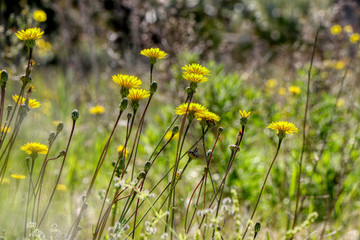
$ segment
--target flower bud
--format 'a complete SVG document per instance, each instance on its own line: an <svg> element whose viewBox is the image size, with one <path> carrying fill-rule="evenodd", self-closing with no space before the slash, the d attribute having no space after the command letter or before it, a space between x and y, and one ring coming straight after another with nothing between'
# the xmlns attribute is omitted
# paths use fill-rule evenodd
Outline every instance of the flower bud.
<svg viewBox="0 0 360 240"><path fill-rule="evenodd" d="M237 145L233 144L235 145L231 145L228 147L232 150L230 151L237 151L235 150L239 151L240 149Z"/></svg>
<svg viewBox="0 0 360 240"><path fill-rule="evenodd" d="M125 97L124 97L121 102L119 108L120 106L120 110L122 111L126 110L126 109L128 105L128 99Z"/></svg>
<svg viewBox="0 0 360 240"><path fill-rule="evenodd" d="M1 87L5 87L8 79L8 75L7 71L3 70L1 72L1 79L0 83Z"/></svg>
<svg viewBox="0 0 360 240"><path fill-rule="evenodd" d="M152 162L148 161L145 163L144 170L146 173L150 170L151 164L151 163Z"/></svg>
<svg viewBox="0 0 360 240"><path fill-rule="evenodd" d="M175 125L172 130L172 134L173 136L178 133L179 129L180 128L176 125Z"/></svg>
<svg viewBox="0 0 360 240"><path fill-rule="evenodd" d="M48 142L49 140L49 143L53 142L54 138L55 140L56 133L53 131L51 131L49 135Z"/></svg>
<svg viewBox="0 0 360 240"><path fill-rule="evenodd" d="M212 152L212 150L208 150L206 154L208 158L209 158Z"/></svg>
<svg viewBox="0 0 360 240"><path fill-rule="evenodd" d="M222 133L223 132L223 128L221 127L218 128L218 133Z"/></svg>
<svg viewBox="0 0 360 240"><path fill-rule="evenodd" d="M66 152L67 151L63 150L59 153L59 157L65 156Z"/></svg>
<svg viewBox="0 0 360 240"><path fill-rule="evenodd" d="M261 226L260 222L256 222L254 229L255 230L255 234L258 234L256 233L260 232Z"/></svg>
<svg viewBox="0 0 360 240"><path fill-rule="evenodd" d="M157 90L158 85L157 82L155 82L155 81L151 83L150 88L150 94L154 94Z"/></svg>
<svg viewBox="0 0 360 240"><path fill-rule="evenodd" d="M199 158L199 156L197 152L198 150L198 148L196 148L193 150L188 151L188 155L189 159L195 159Z"/></svg>
<svg viewBox="0 0 360 240"><path fill-rule="evenodd" d="M132 113L128 113L127 115L127 119L130 120L132 117Z"/></svg>
<svg viewBox="0 0 360 240"><path fill-rule="evenodd" d="M138 174L137 179L139 180L143 179L146 175L147 174L143 171L142 171Z"/></svg>
<svg viewBox="0 0 360 240"><path fill-rule="evenodd" d="M74 121L78 120L79 116L79 113L77 109L74 109L72 112L72 120Z"/></svg>
<svg viewBox="0 0 360 240"><path fill-rule="evenodd" d="M63 129L64 125L61 121L57 126L57 130L56 128L57 133L61 132Z"/></svg>
<svg viewBox="0 0 360 240"><path fill-rule="evenodd" d="M13 107L12 105L8 105L7 109L8 113L8 114L12 111Z"/></svg>

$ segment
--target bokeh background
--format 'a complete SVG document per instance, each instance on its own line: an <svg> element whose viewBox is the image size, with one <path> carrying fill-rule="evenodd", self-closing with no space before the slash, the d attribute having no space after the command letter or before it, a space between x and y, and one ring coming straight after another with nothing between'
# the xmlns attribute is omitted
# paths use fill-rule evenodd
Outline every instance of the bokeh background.
<svg viewBox="0 0 360 240"><path fill-rule="evenodd" d="M240 126L238 110L243 109L251 112L245 137L225 189L225 196L230 197L230 190L235 189L240 202L241 224L245 225L276 147L277 137L265 127L272 121L285 120L293 122L301 129L306 96L306 82L315 35L319 32L318 44L316 49L310 89L310 107L302 183L302 193L308 193L299 222L303 222L311 212L317 212L319 216L314 223L302 230L300 239L314 239L336 198L335 210L330 220L329 239L359 239L359 186L360 172L358 168L359 154L357 133L359 126L359 60L360 2L348 0L337 1L275 0L154 0L150 1L132 0L106 0L102 1L80 0L42 0L27 1L0 0L0 68L8 70L9 78L6 103L12 104L11 94L18 93L21 83L18 77L24 72L28 50L14 35L17 30L38 26L46 32L41 40L37 40L33 58L35 62L32 78L35 91L33 95L43 106L29 113L15 149L30 141L46 143L49 134L60 120L65 123L65 130L55 147L56 151L64 149L71 125L70 112L76 107L81 114L61 182L65 186L56 197L48 221L55 223L64 233L69 227L81 202L81 196L87 187L99 155L116 117L121 98L118 87L111 80L111 76L118 73L139 76L148 87L149 69L148 59L139 53L143 48L158 47L168 53L168 57L156 63L154 73L159 89L151 106L139 148L139 170L173 118L175 108L185 100L187 82L182 79L182 66L194 62L204 65L212 71L209 81L199 87L195 100L221 116L220 126L225 130L214 156L213 171L215 182L222 178L230 152L228 146L234 143ZM264 225L260 239L280 239L290 227L296 196L296 177L301 149L301 133L286 138L256 217ZM9 226L16 226L22 217L23 190L27 183L8 177L9 184L0 191L0 229L17 236ZM116 147L123 142L126 119L122 119L96 187L97 196L93 198L86 223L88 230L96 222L97 208L111 172L111 161L117 159ZM202 173L203 163L196 163L184 180L184 186L178 197L183 205ZM158 159L160 167L154 170L154 177L149 180L147 188L151 187L173 159L176 146L175 141ZM25 153L14 150L8 173L26 174ZM49 170L49 179L45 187L51 190L60 163L54 163ZM200 127L196 125L190 133L188 147L201 135ZM207 138L207 146L212 145L216 132L216 128ZM95 114L89 109L99 104L105 111ZM229 231L224 233L225 239L235 239ZM84 231L81 239L86 239L92 233ZM229 224L228 229L235 228Z"/></svg>

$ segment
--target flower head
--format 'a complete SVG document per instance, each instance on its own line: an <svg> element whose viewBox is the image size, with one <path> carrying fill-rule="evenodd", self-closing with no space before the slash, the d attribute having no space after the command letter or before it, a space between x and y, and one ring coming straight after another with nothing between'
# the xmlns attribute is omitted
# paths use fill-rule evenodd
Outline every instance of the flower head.
<svg viewBox="0 0 360 240"><path fill-rule="evenodd" d="M131 99L133 101L138 101L144 98L148 98L150 95L151 94L147 91L143 89L133 89L133 88L129 90L129 94L128 94L127 98Z"/></svg>
<svg viewBox="0 0 360 240"><path fill-rule="evenodd" d="M129 89L134 88L139 88L142 83L142 81L141 80L134 76L118 74L112 76L112 80L116 83L121 86L121 88L120 92L123 98L127 96L129 93Z"/></svg>
<svg viewBox="0 0 360 240"><path fill-rule="evenodd" d="M292 86L288 88L290 89L289 90L292 94L297 95L301 93L301 91L300 87L296 86Z"/></svg>
<svg viewBox="0 0 360 240"><path fill-rule="evenodd" d="M41 22L45 22L47 19L47 13L46 15L45 11L41 10L38 10L34 11L33 15L33 19L36 21Z"/></svg>
<svg viewBox="0 0 360 240"><path fill-rule="evenodd" d="M26 176L25 175L17 174L11 174L10 176L15 179L20 180L22 180L26 178Z"/></svg>
<svg viewBox="0 0 360 240"><path fill-rule="evenodd" d="M39 28L30 28L28 29L19 31L16 33L14 34L16 35L18 39L25 41L26 41L26 45L30 48L33 48L35 43L35 40L38 39L42 38L42 35L45 33Z"/></svg>
<svg viewBox="0 0 360 240"><path fill-rule="evenodd" d="M125 150L123 145L119 145L117 148L117 152L120 154L122 154L123 150L124 151L125 159L127 156L128 152L128 148L125 148Z"/></svg>
<svg viewBox="0 0 360 240"><path fill-rule="evenodd" d="M349 39L351 43L357 43L360 39L360 34L358 33L355 33L351 34L351 35Z"/></svg>
<svg viewBox="0 0 360 240"><path fill-rule="evenodd" d="M210 75L210 71L205 67L199 64L194 63L192 64L186 65L183 67L182 68L186 73L190 73L204 75Z"/></svg>
<svg viewBox="0 0 360 240"><path fill-rule="evenodd" d="M168 131L165 136L164 135L165 140L169 141L172 136L172 139L177 140L179 137L179 133L174 134L174 135L173 137L173 132L172 131Z"/></svg>
<svg viewBox="0 0 360 240"><path fill-rule="evenodd" d="M140 54L150 58L149 60L151 65L156 63L156 59L162 59L166 57L167 55L168 54L163 51L162 51L158 48L152 48L148 49L143 49L140 53Z"/></svg>
<svg viewBox="0 0 360 240"><path fill-rule="evenodd" d="M343 29L344 29L344 31L348 33L352 33L353 31L353 27L350 25L345 25Z"/></svg>
<svg viewBox="0 0 360 240"><path fill-rule="evenodd" d="M200 114L200 115L198 119L198 120L203 121L205 121L211 123L219 122L221 117L216 114L207 110L208 111L204 111L204 113Z"/></svg>
<svg viewBox="0 0 360 240"><path fill-rule="evenodd" d="M183 78L191 82L198 83L202 83L207 81L209 79L203 75L194 73L190 73L186 72L183 74Z"/></svg>
<svg viewBox="0 0 360 240"><path fill-rule="evenodd" d="M247 112L244 110L239 110L240 118L240 124L243 126L245 126L247 122L247 118L250 116L251 112Z"/></svg>
<svg viewBox="0 0 360 240"><path fill-rule="evenodd" d="M190 103L190 106L188 103L184 103L177 107L175 111L177 115L183 115L187 113L188 118L192 120L192 119L196 118L200 118L202 117L204 113L208 112L207 108L197 103ZM188 109L188 113L187 111Z"/></svg>
<svg viewBox="0 0 360 240"><path fill-rule="evenodd" d="M29 99L28 106L31 108L37 108L41 106L41 104L40 103L35 100L37 99ZM15 95L12 96L13 99L16 104L17 101L19 105L25 103L26 98L21 97L21 98L18 102L19 96L15 94Z"/></svg>
<svg viewBox="0 0 360 240"><path fill-rule="evenodd" d="M273 78L269 79L268 79L265 84L266 87L270 89L275 88L277 85L277 80Z"/></svg>
<svg viewBox="0 0 360 240"><path fill-rule="evenodd" d="M56 189L56 190L64 192L68 191L67 190L67 186L63 184L57 184Z"/></svg>
<svg viewBox="0 0 360 240"><path fill-rule="evenodd" d="M104 113L105 112L105 108L104 107L100 105L97 105L89 109L89 113L95 115L100 115Z"/></svg>
<svg viewBox="0 0 360 240"><path fill-rule="evenodd" d="M342 27L340 25L336 24L337 25L333 25L330 30L332 35L339 35L342 31Z"/></svg>
<svg viewBox="0 0 360 240"><path fill-rule="evenodd" d="M30 155L35 154L46 154L48 150L48 147L46 145L38 143L28 143L21 147L21 150L25 151L26 153Z"/></svg>
<svg viewBox="0 0 360 240"><path fill-rule="evenodd" d="M296 133L298 132L298 131L297 127L292 123L284 121L279 121L277 122L273 122L269 124L267 128L269 128L273 130L276 130L279 137L280 138L282 139L287 134L293 135L291 134Z"/></svg>

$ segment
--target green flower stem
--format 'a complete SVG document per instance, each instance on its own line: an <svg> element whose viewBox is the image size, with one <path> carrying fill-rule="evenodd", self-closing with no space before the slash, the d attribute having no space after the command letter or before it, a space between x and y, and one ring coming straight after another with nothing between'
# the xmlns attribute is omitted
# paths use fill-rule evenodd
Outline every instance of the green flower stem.
<svg viewBox="0 0 360 240"><path fill-rule="evenodd" d="M278 146L274 157L270 166L268 170L265 178L263 183L259 194L253 211L250 218L249 223L248 223L242 238L243 240L245 237L251 222L254 216L258 205L263 191L265 187L267 180L273 165L278 155L283 138L279 138Z"/></svg>
<svg viewBox="0 0 360 240"><path fill-rule="evenodd" d="M1 130L3 116L4 108L5 92L6 88L7 87L3 86L1 88L1 94L0 109L0 128ZM5 132L5 127L4 130Z"/></svg>
<svg viewBox="0 0 360 240"><path fill-rule="evenodd" d="M54 187L51 194L48 202L45 209L44 213L43 213L40 221L38 227L40 227L40 226L44 220L44 219L49 208L55 193L57 185L58 185L63 169L68 152L73 135L75 128L76 120L73 120L71 132L68 141L67 146L65 151L65 155L63 157L63 161L62 161L59 173Z"/></svg>

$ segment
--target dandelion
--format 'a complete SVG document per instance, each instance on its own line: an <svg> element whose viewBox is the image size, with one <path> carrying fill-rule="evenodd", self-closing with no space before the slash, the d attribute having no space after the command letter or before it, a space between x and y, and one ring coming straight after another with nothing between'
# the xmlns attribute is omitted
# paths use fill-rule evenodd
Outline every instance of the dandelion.
<svg viewBox="0 0 360 240"><path fill-rule="evenodd" d="M1 129L1 133L4 133L2 132L7 133L11 131L12 130L8 127L6 127L2 126Z"/></svg>
<svg viewBox="0 0 360 240"><path fill-rule="evenodd" d="M42 35L45 33L39 28L30 28L28 29L19 31L16 33L14 34L16 35L18 39L25 41L26 41L26 45L30 48L33 48L35 43L35 40L38 39L42 38Z"/></svg>
<svg viewBox="0 0 360 240"><path fill-rule="evenodd" d="M129 90L129 94L127 96L132 102L131 101L131 105L134 111L136 111L138 109L139 105L139 101L144 98L148 98L150 95L151 94L147 91L143 89L135 89L133 88Z"/></svg>
<svg viewBox="0 0 360 240"><path fill-rule="evenodd" d="M297 95L301 93L301 89L297 86L292 86L290 87L289 88L289 92L290 92L295 95Z"/></svg>
<svg viewBox="0 0 360 240"><path fill-rule="evenodd" d="M183 78L193 83L202 83L207 81L209 79L203 75L194 73L189 73L185 72L183 75Z"/></svg>
<svg viewBox="0 0 360 240"><path fill-rule="evenodd" d="M25 175L17 174L11 174L10 176L15 179L20 180L26 179L26 176Z"/></svg>
<svg viewBox="0 0 360 240"><path fill-rule="evenodd" d="M149 57L149 61L151 65L153 65L155 64L157 59L162 59L166 57L167 55L168 54L163 51L162 51L158 48L152 48L148 49L144 49L139 53L142 55Z"/></svg>
<svg viewBox="0 0 360 240"><path fill-rule="evenodd" d="M105 108L104 107L100 105L97 105L89 109L89 113L95 115L100 115L104 113L105 112Z"/></svg>
<svg viewBox="0 0 360 240"><path fill-rule="evenodd" d="M187 109L188 110L187 115L189 119L189 120L193 120L195 118L199 118L203 117L204 113L208 112L207 108L197 103L190 103L190 107L188 103L184 103L177 107L175 111L177 115L182 115L186 114Z"/></svg>
<svg viewBox="0 0 360 240"><path fill-rule="evenodd" d="M330 30L332 35L339 35L342 31L342 27L340 25L336 24L337 25L333 25Z"/></svg>
<svg viewBox="0 0 360 240"><path fill-rule="evenodd" d="M192 64L186 65L183 67L182 68L186 73L190 73L203 75L210 75L210 71L205 67L199 64L194 63Z"/></svg>
<svg viewBox="0 0 360 240"><path fill-rule="evenodd" d="M341 70L345 67L345 65L344 61L339 60L339 61L336 62L334 66L336 68L334 69Z"/></svg>
<svg viewBox="0 0 360 240"><path fill-rule="evenodd" d="M267 128L278 131L277 132L277 135L282 139L287 134L293 135L291 134L295 133L299 132L298 131L297 127L292 123L284 121L279 121L277 122L273 122L269 124Z"/></svg>
<svg viewBox="0 0 360 240"><path fill-rule="evenodd" d="M219 122L220 120L220 116L218 116L218 115L214 113L209 111L205 111L197 120L203 121L214 122Z"/></svg>
<svg viewBox="0 0 360 240"><path fill-rule="evenodd" d="M66 192L67 190L67 186L63 184L57 184L56 189L57 190L62 192Z"/></svg>
<svg viewBox="0 0 360 240"><path fill-rule="evenodd" d="M31 155L42 154L46 154L48 150L48 147L45 145L38 143L28 143L21 147L21 150L25 151L27 154Z"/></svg>
<svg viewBox="0 0 360 240"><path fill-rule="evenodd" d="M355 33L351 34L351 35L349 39L351 43L357 43L360 39L360 34L358 33Z"/></svg>
<svg viewBox="0 0 360 240"><path fill-rule="evenodd" d="M344 31L348 33L352 33L353 31L353 27L350 25L345 25L343 29L344 29Z"/></svg>
<svg viewBox="0 0 360 240"><path fill-rule="evenodd" d="M112 80L116 83L121 86L121 92L120 90L121 95L123 98L125 97L129 94L129 90L133 88L137 88L141 86L142 82L141 80L134 76L118 74L112 76Z"/></svg>
<svg viewBox="0 0 360 240"><path fill-rule="evenodd" d="M251 112L247 112L244 110L239 110L239 115L240 113L241 118L248 118L250 116Z"/></svg>
<svg viewBox="0 0 360 240"><path fill-rule="evenodd" d="M117 152L120 154L122 154L124 147L123 145L119 145L117 148ZM125 158L127 157L128 149L129 148L125 148L124 152Z"/></svg>
<svg viewBox="0 0 360 240"><path fill-rule="evenodd" d="M35 100L37 99L29 99L28 106L31 108L37 108L41 106L41 104L40 103ZM17 94L13 95L12 97L15 103L18 102L19 105L25 103L25 98L21 97L20 101L18 101L19 97Z"/></svg>
<svg viewBox="0 0 360 240"><path fill-rule="evenodd" d="M167 132L165 136L164 135L165 140L169 141L171 137L173 138L171 139L177 140L179 137L179 133L177 133L172 137L173 133L174 132L171 131Z"/></svg>
<svg viewBox="0 0 360 240"><path fill-rule="evenodd" d="M271 78L267 80L265 84L266 87L270 89L272 89L276 87L277 85L277 80L273 78Z"/></svg>
<svg viewBox="0 0 360 240"><path fill-rule="evenodd" d="M33 15L33 19L38 22L45 22L47 19L47 13L46 15L45 11L41 10L37 10L35 11L34 11Z"/></svg>

